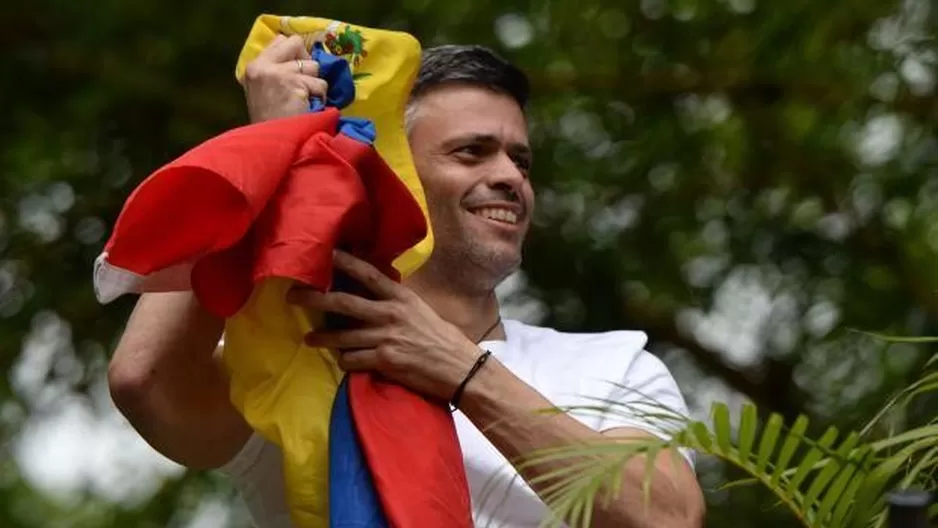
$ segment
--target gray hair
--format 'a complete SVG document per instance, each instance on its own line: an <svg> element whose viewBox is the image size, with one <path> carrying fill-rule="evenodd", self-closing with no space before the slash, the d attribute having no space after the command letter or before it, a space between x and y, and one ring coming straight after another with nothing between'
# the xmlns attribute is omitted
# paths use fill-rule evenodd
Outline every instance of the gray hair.
<svg viewBox="0 0 938 528"><path fill-rule="evenodd" d="M479 86L511 96L523 110L528 102L530 86L527 76L519 69L486 47L474 45L444 45L426 49L423 54L421 67L414 84L405 113L405 126L409 134L417 113L418 103L422 96L440 86L450 84L466 84Z"/></svg>

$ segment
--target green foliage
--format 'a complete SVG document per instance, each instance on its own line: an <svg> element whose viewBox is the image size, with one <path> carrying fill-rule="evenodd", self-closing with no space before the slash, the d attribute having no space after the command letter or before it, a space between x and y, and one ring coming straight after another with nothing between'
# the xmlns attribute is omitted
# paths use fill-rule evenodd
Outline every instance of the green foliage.
<svg viewBox="0 0 938 528"><path fill-rule="evenodd" d="M725 403L714 402L711 413L712 425L684 418L659 407L654 413L609 401L604 406L566 409L618 413L660 424L662 420L681 425L669 440L655 438L601 443L588 446L565 446L542 451L524 459L522 467L565 461L563 466L536 479L550 484L544 494L554 516L544 526L590 526L594 507L618 493L628 462L638 455L645 459L644 485L646 502L654 474L653 462L661 451L689 448L701 455L713 456L744 471L750 478L728 483L727 487L758 484L769 490L803 526L810 528L882 528L886 520L886 494L893 489L936 489L938 473L938 417L933 417L928 423L882 439L866 434L884 414L909 405L914 398L938 391L938 370L932 370L897 394L861 432L842 432L832 426L815 438L807 434L809 418L801 414L788 429L783 426L783 417L773 412L761 427L756 407L745 403L738 417L738 428L731 425L731 411ZM938 365L938 355L934 355L928 363Z"/></svg>

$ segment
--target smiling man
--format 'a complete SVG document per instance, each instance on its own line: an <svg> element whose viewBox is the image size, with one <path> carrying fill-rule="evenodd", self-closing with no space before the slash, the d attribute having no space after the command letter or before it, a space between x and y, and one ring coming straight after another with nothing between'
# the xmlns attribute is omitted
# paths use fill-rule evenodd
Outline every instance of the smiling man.
<svg viewBox="0 0 938 528"><path fill-rule="evenodd" d="M476 524L510 527L536 526L548 513L541 496L550 483L538 478L561 468L563 461L515 469L510 462L548 447L668 435L667 425L624 412L625 406L662 405L685 415L685 401L666 367L645 349L646 335L628 330L576 335L502 319L494 288L522 265L522 246L536 204L531 177L531 153L524 110L528 96L528 81L522 72L483 47L445 46L427 50L406 115L414 162L426 193L436 244L429 261L402 285L389 280L366 263L340 253L334 264L373 292L373 299L298 289L291 292L291 302L356 318L364 325L344 332L317 332L307 337L310 344L354 351L341 354L340 365L348 371L374 371L423 395L452 404L471 491ZM221 468L235 480L259 528L289 526L278 449L252 433L227 399L226 380L211 358L223 324L205 313L189 294L143 295L110 366L112 391L119 407L146 439L166 456L192 467ZM647 461L638 456L626 464L615 500L596 502L593 527L693 527L701 525L704 506L689 454L663 453L654 461L650 500L644 504L642 490ZM297 70L291 65L309 58L299 38L280 38L257 58L245 83L252 120L305 112L304 100L323 87L299 76L315 76L314 64ZM545 414L538 412L553 406L594 405L597 398L622 404L616 414Z"/></svg>

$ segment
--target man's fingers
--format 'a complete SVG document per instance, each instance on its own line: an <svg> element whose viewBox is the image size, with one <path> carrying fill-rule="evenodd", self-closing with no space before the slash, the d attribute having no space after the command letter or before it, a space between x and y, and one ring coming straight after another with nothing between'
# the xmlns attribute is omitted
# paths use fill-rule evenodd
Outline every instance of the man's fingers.
<svg viewBox="0 0 938 528"><path fill-rule="evenodd" d="M315 78L319 76L320 67L319 63L311 59L297 59L294 61L294 65L298 71L298 73Z"/></svg>
<svg viewBox="0 0 938 528"><path fill-rule="evenodd" d="M298 35L292 35L282 40L277 40L262 51L261 55L275 63L281 63L293 59L310 59L311 56L305 45L303 38Z"/></svg>
<svg viewBox="0 0 938 528"><path fill-rule="evenodd" d="M337 349L342 350L355 350L373 348L377 347L381 343L384 338L384 334L382 330L378 328L371 327L367 328L343 331L330 331L326 330L310 332L304 338L305 342L308 346Z"/></svg>
<svg viewBox="0 0 938 528"><path fill-rule="evenodd" d="M299 74L316 78L318 77L320 67L318 62L311 59L298 59L294 58L277 64L273 66L278 72L286 75Z"/></svg>
<svg viewBox="0 0 938 528"><path fill-rule="evenodd" d="M304 88L308 97L325 97L328 89L328 85L325 80L321 79L317 76L319 72L319 64L315 61L310 59L304 60L298 59L294 59L289 61L272 66L278 71L297 80L295 81Z"/></svg>
<svg viewBox="0 0 938 528"><path fill-rule="evenodd" d="M303 75L298 77L299 81L304 85L309 97L317 97L325 99L329 85L324 80Z"/></svg>
<svg viewBox="0 0 938 528"><path fill-rule="evenodd" d="M379 359L377 349L364 349L354 351L344 352L337 354L337 363L341 369L347 372L364 371L368 371L375 370L379 364Z"/></svg>
<svg viewBox="0 0 938 528"><path fill-rule="evenodd" d="M387 313L378 302L368 300L358 296L342 292L322 293L314 290L303 288L294 288L288 295L288 301L315 310L344 315L364 321L380 323L389 320Z"/></svg>
<svg viewBox="0 0 938 528"><path fill-rule="evenodd" d="M300 59L299 65L300 73L307 76L314 77L319 77L320 66L318 62L310 58L308 59Z"/></svg>
<svg viewBox="0 0 938 528"><path fill-rule="evenodd" d="M257 59L274 61L274 57L277 56L281 53L281 49L285 44L287 37L282 34L277 34L274 38L265 48L261 50L257 57Z"/></svg>
<svg viewBox="0 0 938 528"><path fill-rule="evenodd" d="M274 46L287 39L287 35L279 34L279 32L267 47L267 49L268 49Z"/></svg>
<svg viewBox="0 0 938 528"><path fill-rule="evenodd" d="M366 287L380 298L385 299L401 298L405 295L403 287L389 278L369 263L342 251L336 251L334 257L334 266L343 271Z"/></svg>

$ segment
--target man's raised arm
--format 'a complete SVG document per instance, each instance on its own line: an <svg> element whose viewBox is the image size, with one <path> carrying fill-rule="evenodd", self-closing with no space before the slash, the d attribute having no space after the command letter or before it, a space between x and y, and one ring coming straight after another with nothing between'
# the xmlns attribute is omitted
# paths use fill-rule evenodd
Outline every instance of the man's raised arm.
<svg viewBox="0 0 938 528"><path fill-rule="evenodd" d="M223 329L223 321L205 311L190 292L144 294L140 297L111 361L108 376L111 395L117 407L146 441L163 455L187 467L203 469L220 467L235 456L251 435L251 429L229 400L227 377L215 352Z"/></svg>

